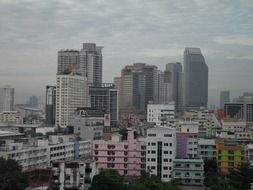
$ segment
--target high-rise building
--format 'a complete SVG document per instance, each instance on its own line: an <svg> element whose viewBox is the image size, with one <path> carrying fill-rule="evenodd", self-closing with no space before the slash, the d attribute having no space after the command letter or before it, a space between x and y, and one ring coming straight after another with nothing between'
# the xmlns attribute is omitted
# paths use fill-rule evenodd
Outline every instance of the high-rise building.
<svg viewBox="0 0 253 190"><path fill-rule="evenodd" d="M226 102L230 102L230 92L228 91L221 91L220 94L220 108L224 108L224 103Z"/></svg>
<svg viewBox="0 0 253 190"><path fill-rule="evenodd" d="M166 71L162 72L163 71L158 71L158 103L161 104L167 104L172 101L173 101L172 96L172 86L171 81L170 72Z"/></svg>
<svg viewBox="0 0 253 190"><path fill-rule="evenodd" d="M152 65L147 65L144 63L135 63L132 65L128 65L122 70L120 79L119 77L115 78L117 84L117 88L119 91L119 96L120 102L119 106L122 113L128 110L137 110L141 112L145 112L148 102L158 102L158 74L157 67Z"/></svg>
<svg viewBox="0 0 253 190"><path fill-rule="evenodd" d="M7 85L7 86L0 88L0 112L5 111L12 111L14 106L14 88L11 88L11 87Z"/></svg>
<svg viewBox="0 0 253 190"><path fill-rule="evenodd" d="M110 115L110 122L111 126L116 126L118 122L118 92L115 88L113 84L107 83L103 83L99 85L99 86L95 84L90 84L89 88L89 92L90 98L91 107L104 112L105 113Z"/></svg>
<svg viewBox="0 0 253 190"><path fill-rule="evenodd" d="M79 107L89 107L89 100L88 89L87 78L82 76L69 74L70 75L57 75L56 97L56 122L55 122L57 127L65 127L68 125L70 117L74 114L75 110Z"/></svg>
<svg viewBox="0 0 253 190"><path fill-rule="evenodd" d="M58 52L58 62L57 73L60 74L67 73L65 74L75 71L73 72L78 72L79 68L79 51L77 50L61 50L59 51Z"/></svg>
<svg viewBox="0 0 253 190"><path fill-rule="evenodd" d="M182 84L183 80L182 67L181 63L177 62L178 63L167 63L165 72L167 76L166 77L166 78L170 77L171 88L172 100L173 101L175 102L175 108L176 112L182 112L183 110L183 88Z"/></svg>
<svg viewBox="0 0 253 190"><path fill-rule="evenodd" d="M28 103L30 107L37 108L39 107L39 101L37 96L31 96L29 99Z"/></svg>
<svg viewBox="0 0 253 190"><path fill-rule="evenodd" d="M60 50L58 53L58 66L57 73L60 74L78 73L85 77L87 77L88 83L91 83L98 84L102 83L102 48L104 47L98 46L97 47L95 43L83 43L83 47L80 51L78 50Z"/></svg>
<svg viewBox="0 0 253 190"><path fill-rule="evenodd" d="M200 48L185 48L184 55L184 77L185 75L184 82L184 104L186 108L189 107L205 107L207 106L208 98L208 66L206 65L204 57L201 52Z"/></svg>
<svg viewBox="0 0 253 190"><path fill-rule="evenodd" d="M46 89L46 104L45 119L45 123L49 125L54 125L55 123L55 119L56 103L56 86L48 86L47 84Z"/></svg>
<svg viewBox="0 0 253 190"><path fill-rule="evenodd" d="M103 47L99 46L95 46L97 45L94 43L83 43L83 49L80 50L80 71L82 76L86 76L88 81L88 83L99 84L103 83L102 82L102 51Z"/></svg>

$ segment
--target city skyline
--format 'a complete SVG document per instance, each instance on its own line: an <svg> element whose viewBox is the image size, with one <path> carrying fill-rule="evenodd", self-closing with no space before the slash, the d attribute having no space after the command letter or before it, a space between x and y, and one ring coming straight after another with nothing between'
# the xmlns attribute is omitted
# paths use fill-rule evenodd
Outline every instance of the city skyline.
<svg viewBox="0 0 253 190"><path fill-rule="evenodd" d="M8 84L15 88L15 103L19 103L31 95L35 95L45 97L45 85L56 85L55 79L57 60L57 51L68 48L75 49L80 49L80 44L84 42L92 42L104 46L103 53L103 82L112 82L114 77L119 76L121 68L135 62L145 62L151 65L156 65L159 70L164 70L166 64L170 62L183 62L183 51L185 47L200 47L209 68L209 104L219 104L219 91L225 89L231 91L231 97L238 96L244 91L253 91L251 84L253 78L251 73L253 69L252 58L253 43L252 38L253 25L251 21L253 14L253 3L249 1L238 1L234 3L215 1L210 2L196 0L186 5L184 1L173 2L161 1L157 2L145 1L126 1L122 3L115 1L106 2L100 1L87 2L81 1L57 1L53 3L48 1L38 2L34 1L2 1L0 5L1 15L0 23L1 29L0 36L1 47L0 51L2 68L1 73L1 86Z"/></svg>

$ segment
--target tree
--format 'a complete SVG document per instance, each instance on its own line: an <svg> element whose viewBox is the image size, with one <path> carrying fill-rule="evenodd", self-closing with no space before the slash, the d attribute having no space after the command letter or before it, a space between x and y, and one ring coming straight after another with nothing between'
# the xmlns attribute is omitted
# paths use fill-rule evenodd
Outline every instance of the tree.
<svg viewBox="0 0 253 190"><path fill-rule="evenodd" d="M228 177L229 179L230 184L236 189L244 190L248 190L250 188L250 184L253 183L253 167L252 167L248 164L242 164L239 170L235 170L231 171Z"/></svg>
<svg viewBox="0 0 253 190"><path fill-rule="evenodd" d="M14 160L9 159L7 160L3 158L0 158L0 189L3 190L23 190L28 186L27 183L25 175L22 172L22 167Z"/></svg>
<svg viewBox="0 0 253 190"><path fill-rule="evenodd" d="M108 169L106 170L102 170L99 175L94 176L92 182L90 190L128 190L128 187L125 180L122 176L120 176L116 170Z"/></svg>

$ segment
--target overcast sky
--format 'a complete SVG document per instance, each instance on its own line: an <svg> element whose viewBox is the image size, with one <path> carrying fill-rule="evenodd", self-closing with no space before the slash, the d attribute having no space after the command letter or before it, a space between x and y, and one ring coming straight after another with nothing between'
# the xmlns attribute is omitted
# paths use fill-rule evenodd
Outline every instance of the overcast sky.
<svg viewBox="0 0 253 190"><path fill-rule="evenodd" d="M57 51L61 49L81 49L83 42L94 42L103 47L103 78L105 82L111 82L114 76L119 76L124 65L140 62L157 65L163 71L167 62L183 61L183 53L184 47L200 47L209 68L209 104L217 103L220 90L230 90L233 97L245 91L253 91L253 0L247 0L137 0L4 0L0 0L0 85L10 84L16 89L16 103L24 101L31 95L44 96L46 84L55 84L57 60Z"/></svg>

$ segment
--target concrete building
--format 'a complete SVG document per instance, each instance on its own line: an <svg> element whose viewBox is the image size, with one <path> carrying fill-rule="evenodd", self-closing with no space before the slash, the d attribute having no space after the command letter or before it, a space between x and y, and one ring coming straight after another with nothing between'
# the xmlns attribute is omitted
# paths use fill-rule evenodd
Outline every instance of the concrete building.
<svg viewBox="0 0 253 190"><path fill-rule="evenodd" d="M216 150L217 154L216 157L218 169L219 172L223 174L227 174L232 170L234 170L239 169L242 163L244 158L242 157L244 156L243 151L243 146L235 144L226 143L225 141L217 141L216 144Z"/></svg>
<svg viewBox="0 0 253 190"><path fill-rule="evenodd" d="M173 166L173 162L176 156L176 130L172 128L166 127L157 127L153 128L147 129L146 145L146 169L150 174L151 175L157 176L159 178L163 181L168 182L172 180Z"/></svg>
<svg viewBox="0 0 253 190"><path fill-rule="evenodd" d="M228 91L221 91L220 94L220 108L224 108L224 104L227 102L230 102L230 92Z"/></svg>
<svg viewBox="0 0 253 190"><path fill-rule="evenodd" d="M72 72L79 72L80 63L79 59L79 51L77 50L61 50L59 51L58 52L58 59L57 74L66 74Z"/></svg>
<svg viewBox="0 0 253 190"><path fill-rule="evenodd" d="M91 160L79 160L75 161L54 161L52 164L52 172L53 170L52 179L52 184L49 186L53 189L62 190L70 189L83 190L89 189L91 183L94 176L98 174L98 170L97 170L95 162Z"/></svg>
<svg viewBox="0 0 253 190"><path fill-rule="evenodd" d="M145 159L146 149L145 142L141 140L135 138L133 130L128 131L127 140L122 140L120 135L117 134L113 135L111 140L99 140L93 141L93 157L96 162L98 169L114 169L118 171L120 175L123 175L131 179L139 178L145 170Z"/></svg>
<svg viewBox="0 0 253 190"><path fill-rule="evenodd" d="M45 119L45 124L50 125L54 125L55 123L56 107L56 86L51 86L47 85L46 88L46 102Z"/></svg>
<svg viewBox="0 0 253 190"><path fill-rule="evenodd" d="M216 160L216 144L214 139L198 139L198 157L203 159L204 160Z"/></svg>
<svg viewBox="0 0 253 190"><path fill-rule="evenodd" d="M179 123L179 128L176 134L177 148L176 156L179 158L183 159L188 158L192 159L198 157L198 129L199 127L197 123L195 122L191 122L185 121Z"/></svg>
<svg viewBox="0 0 253 190"><path fill-rule="evenodd" d="M90 140L97 139L101 139L103 135L104 123L104 113L99 112L91 108L78 108L74 115L71 118L69 124L69 126L73 126L74 130L74 134L84 140Z"/></svg>
<svg viewBox="0 0 253 190"><path fill-rule="evenodd" d="M166 104L173 101L172 94L172 90L171 75L169 71L163 71L165 72L159 71L158 72L158 104Z"/></svg>
<svg viewBox="0 0 253 190"><path fill-rule="evenodd" d="M175 107L174 102L170 102L169 104L148 104L147 107L147 122L151 123L155 123L156 126L166 126L167 124L167 120L175 118Z"/></svg>
<svg viewBox="0 0 253 190"><path fill-rule="evenodd" d="M11 87L7 85L8 86L5 86L1 88L0 89L0 112L5 111L12 111L14 107L14 88L11 88Z"/></svg>
<svg viewBox="0 0 253 190"><path fill-rule="evenodd" d="M89 84L89 91L91 107L102 111L106 114L109 114L110 116L110 126L117 126L118 120L118 92L115 88L113 84L107 83L103 83L100 85Z"/></svg>
<svg viewBox="0 0 253 190"><path fill-rule="evenodd" d="M79 107L89 107L89 102L88 87L87 80L84 76L75 75L69 74L71 75L57 75L56 97L56 126L62 127L64 128L68 125L70 117L74 114L75 110Z"/></svg>
<svg viewBox="0 0 253 190"><path fill-rule="evenodd" d="M45 168L51 165L53 161L60 160L70 160L83 159L91 156L91 141L75 141L74 137L70 136L50 136L50 140L34 140L27 142L16 142L13 140L5 141L7 142L0 147L0 157L4 157L6 159L14 159L22 166L23 170L41 168Z"/></svg>
<svg viewBox="0 0 253 190"><path fill-rule="evenodd" d="M175 63L170 63L166 64L166 69L165 71L170 79L171 87L172 101L176 102L175 103L175 108L176 112L182 112L183 110L183 78L182 67L181 63L177 62Z"/></svg>
<svg viewBox="0 0 253 190"><path fill-rule="evenodd" d="M225 103L224 108L224 110L225 118L230 119L234 119L240 121L253 122L253 103L234 103L228 102L230 103Z"/></svg>
<svg viewBox="0 0 253 190"><path fill-rule="evenodd" d="M0 121L1 123L10 124L23 124L23 119L20 113L21 112L13 111L4 111L0 113Z"/></svg>
<svg viewBox="0 0 253 190"><path fill-rule="evenodd" d="M79 57L80 65L80 71L81 75L87 77L88 83L99 84L103 83L102 82L102 51L103 47L99 46L95 46L97 45L94 43L83 43L83 47L80 51L80 59Z"/></svg>
<svg viewBox="0 0 253 190"><path fill-rule="evenodd" d="M173 175L173 179L183 185L188 185L186 186L193 185L203 185L204 183L204 163L202 159L175 159L174 162L174 168Z"/></svg>
<svg viewBox="0 0 253 190"><path fill-rule="evenodd" d="M120 111L123 112L134 111L145 112L148 102L152 102L156 103L158 100L158 74L157 67L153 65L147 65L144 63L135 63L132 65L128 65L123 68L121 72L121 77L116 77L117 83L117 87L119 91L119 98L121 103L119 105ZM120 83L120 88L119 86Z"/></svg>
<svg viewBox="0 0 253 190"><path fill-rule="evenodd" d="M185 48L184 55L184 76L185 74L184 83L184 103L185 107L205 107L207 106L208 98L208 66L206 65L204 57L201 52L200 48Z"/></svg>

